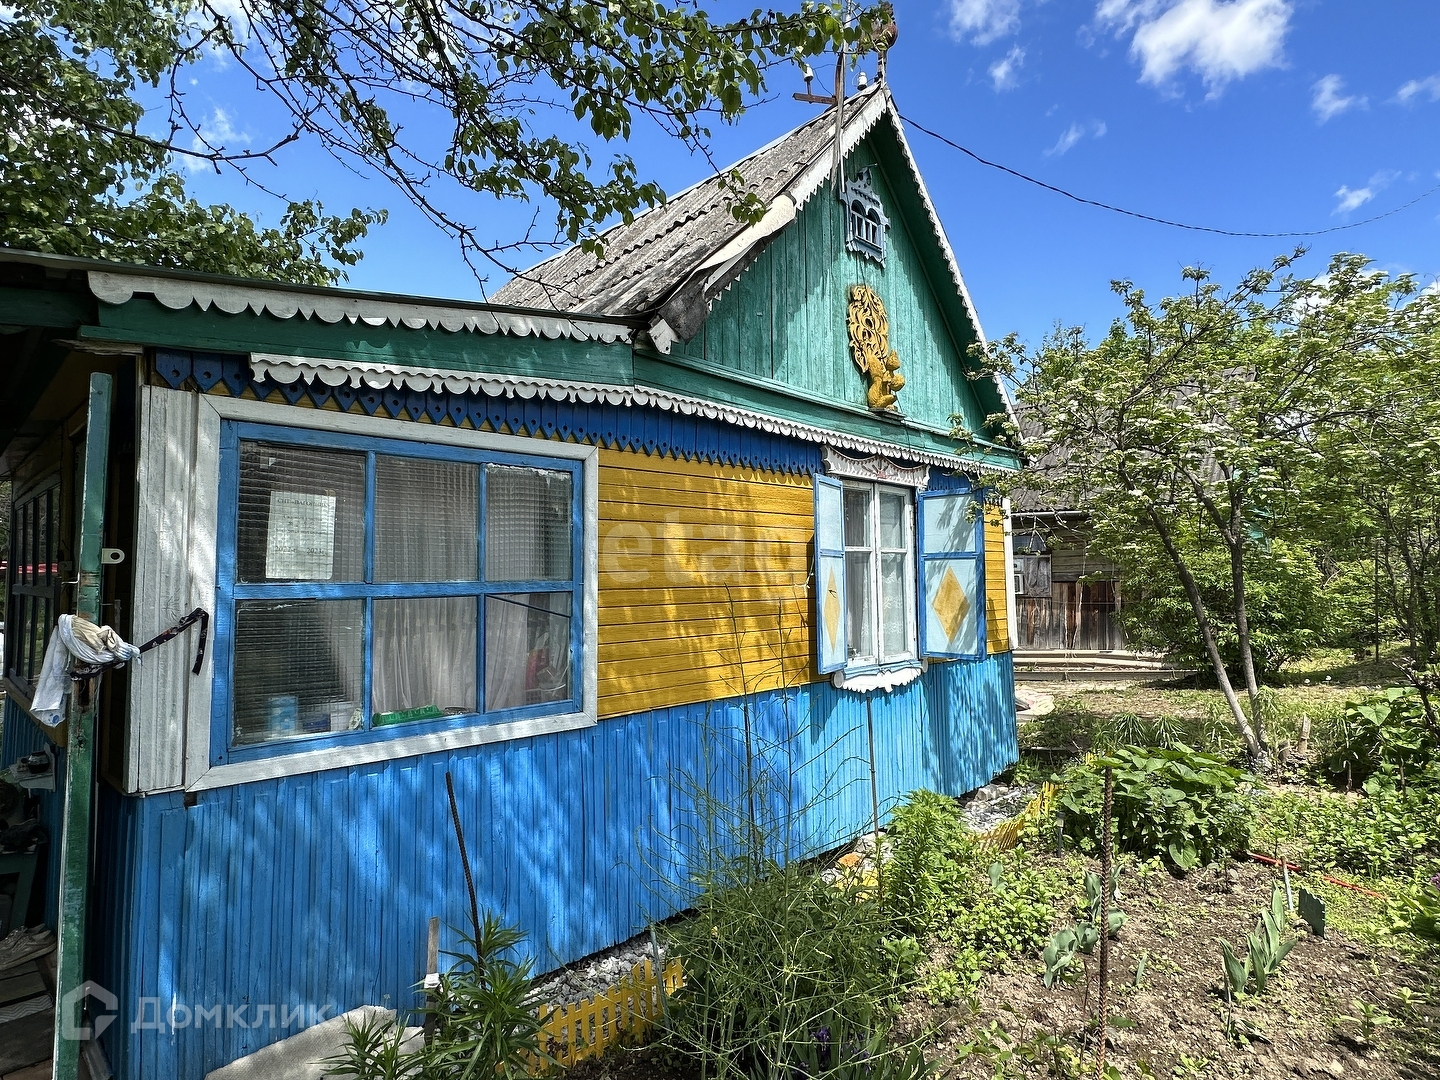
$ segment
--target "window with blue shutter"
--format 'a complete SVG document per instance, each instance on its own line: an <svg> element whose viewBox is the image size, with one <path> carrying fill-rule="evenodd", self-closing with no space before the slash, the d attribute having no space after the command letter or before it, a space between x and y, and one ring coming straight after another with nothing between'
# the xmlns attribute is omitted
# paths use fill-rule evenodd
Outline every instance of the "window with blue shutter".
<svg viewBox="0 0 1440 1080"><path fill-rule="evenodd" d="M817 665L821 674L843 669L847 658L845 555L842 483L817 474L814 478L816 615Z"/></svg>
<svg viewBox="0 0 1440 1080"><path fill-rule="evenodd" d="M921 654L929 659L980 658L985 655L985 630L982 522L976 497L969 493L936 492L919 496L920 575L923 600L920 622Z"/></svg>

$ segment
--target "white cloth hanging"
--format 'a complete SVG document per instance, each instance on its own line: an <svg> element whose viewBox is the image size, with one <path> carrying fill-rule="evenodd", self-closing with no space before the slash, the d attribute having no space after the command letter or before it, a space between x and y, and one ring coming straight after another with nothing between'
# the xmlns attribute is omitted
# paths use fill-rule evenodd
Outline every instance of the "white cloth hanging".
<svg viewBox="0 0 1440 1080"><path fill-rule="evenodd" d="M31 712L43 723L54 728L65 718L65 700L70 690L72 658L86 665L121 665L133 660L138 662L141 654L138 647L126 642L110 626L99 626L77 616L65 614L59 617L55 634L51 635L31 704Z"/></svg>

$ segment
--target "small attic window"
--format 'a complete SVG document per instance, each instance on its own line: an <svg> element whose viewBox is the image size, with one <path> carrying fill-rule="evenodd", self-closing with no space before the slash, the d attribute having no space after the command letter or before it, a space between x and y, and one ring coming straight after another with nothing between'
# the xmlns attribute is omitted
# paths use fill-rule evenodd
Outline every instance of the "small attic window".
<svg viewBox="0 0 1440 1080"><path fill-rule="evenodd" d="M883 266L885 259L885 241L889 223L878 196L873 189L870 169L866 168L855 178L847 183L842 193L842 201L846 207L846 249L872 259Z"/></svg>

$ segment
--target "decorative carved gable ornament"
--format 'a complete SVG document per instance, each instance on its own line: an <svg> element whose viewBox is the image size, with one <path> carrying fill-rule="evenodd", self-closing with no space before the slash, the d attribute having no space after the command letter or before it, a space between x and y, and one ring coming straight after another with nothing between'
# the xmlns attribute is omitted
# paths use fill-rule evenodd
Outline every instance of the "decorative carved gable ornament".
<svg viewBox="0 0 1440 1080"><path fill-rule="evenodd" d="M865 168L857 176L846 183L841 193L841 200L845 207L846 221L846 246L849 251L871 259L884 267L886 239L889 223L879 196L873 189L870 168Z"/></svg>
<svg viewBox="0 0 1440 1080"><path fill-rule="evenodd" d="M871 409L894 411L898 392L905 384L905 378L899 373L900 361L897 353L888 348L888 318L882 299L869 285L858 284L850 286L847 319L852 358L860 372L870 380L866 401Z"/></svg>

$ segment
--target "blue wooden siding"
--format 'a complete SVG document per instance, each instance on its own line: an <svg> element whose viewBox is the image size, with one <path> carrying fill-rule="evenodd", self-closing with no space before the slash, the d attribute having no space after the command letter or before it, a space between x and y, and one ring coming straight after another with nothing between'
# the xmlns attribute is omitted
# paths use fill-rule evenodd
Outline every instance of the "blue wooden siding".
<svg viewBox="0 0 1440 1080"><path fill-rule="evenodd" d="M445 772L453 772L482 907L525 929L537 970L548 970L628 937L689 903L691 874L745 824L744 729L750 722L758 819L777 855L806 856L835 847L868 828L871 814L864 698L817 682L780 692L661 710L603 721L591 729L199 793L192 807L178 794L138 799L102 792L97 848L103 895L94 978L120 993L123 1013L103 1037L121 1080L162 1075L190 1080L299 1028L205 1024L169 1031L131 1029L142 998L200 1008L245 1006L248 1023L258 1006L335 1013L366 1002L413 1007L413 986L423 974L426 920L437 914L448 927L465 925L466 895L445 798ZM1003 654L980 662L938 664L905 688L872 696L882 816L912 789L924 787L957 794L979 787L1017 758L1011 659ZM441 948L455 947L454 931L446 929Z"/></svg>
<svg viewBox="0 0 1440 1080"><path fill-rule="evenodd" d="M45 923L55 927L58 912L59 866L59 850L62 831L65 751L59 747L56 756L56 790L52 792L33 791L40 803L40 819L48 830L49 840L45 852L46 872L43 882L46 898ZM7 696L3 708L3 736L0 740L0 769L7 768L19 759L51 745L38 724ZM37 878L36 887L40 887L41 879Z"/></svg>

